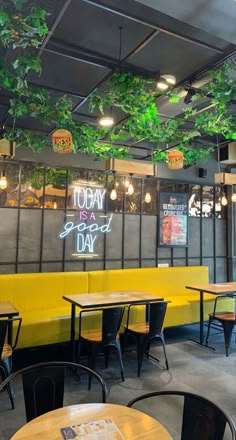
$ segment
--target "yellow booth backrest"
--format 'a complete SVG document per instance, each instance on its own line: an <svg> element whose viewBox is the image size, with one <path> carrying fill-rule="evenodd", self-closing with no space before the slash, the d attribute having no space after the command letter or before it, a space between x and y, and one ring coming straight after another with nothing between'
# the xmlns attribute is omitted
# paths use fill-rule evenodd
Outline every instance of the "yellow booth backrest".
<svg viewBox="0 0 236 440"><path fill-rule="evenodd" d="M65 308L67 305L69 309L69 303L62 299L62 296L68 294L84 293L88 292L88 272L65 272L63 273L44 273L22 274L14 274L0 275L0 301L10 301L21 313L26 311L35 310L46 310L52 308Z"/></svg>
<svg viewBox="0 0 236 440"><path fill-rule="evenodd" d="M129 269L121 270L110 270L89 272L89 292L112 291L135 289L153 293L160 296L196 295L195 291L185 289L185 285L208 283L208 266L190 266L188 267L176 267L154 268Z"/></svg>

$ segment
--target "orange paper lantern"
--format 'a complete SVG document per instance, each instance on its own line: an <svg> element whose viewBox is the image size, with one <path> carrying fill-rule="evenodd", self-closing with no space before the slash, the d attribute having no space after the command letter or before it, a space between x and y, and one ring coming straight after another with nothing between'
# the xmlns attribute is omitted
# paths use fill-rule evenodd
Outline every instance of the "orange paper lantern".
<svg viewBox="0 0 236 440"><path fill-rule="evenodd" d="M168 153L168 161L167 165L169 169L174 170L178 170L182 168L183 168L183 161L184 157L182 152L178 150L173 150Z"/></svg>
<svg viewBox="0 0 236 440"><path fill-rule="evenodd" d="M67 130L63 129L57 129L52 135L53 148L54 152L58 153L59 154L67 154L72 152L72 137L71 133Z"/></svg>

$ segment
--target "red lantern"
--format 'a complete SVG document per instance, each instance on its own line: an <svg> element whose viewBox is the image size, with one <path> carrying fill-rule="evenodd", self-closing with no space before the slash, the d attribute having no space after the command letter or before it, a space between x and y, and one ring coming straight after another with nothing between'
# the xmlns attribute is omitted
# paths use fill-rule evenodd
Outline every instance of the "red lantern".
<svg viewBox="0 0 236 440"><path fill-rule="evenodd" d="M58 153L59 154L67 154L72 152L72 137L71 133L67 130L63 129L57 129L52 135L53 148L54 152Z"/></svg>
<svg viewBox="0 0 236 440"><path fill-rule="evenodd" d="M182 168L183 166L183 161L184 157L182 152L178 150L173 150L168 153L168 161L167 165L169 169L174 170L178 170Z"/></svg>

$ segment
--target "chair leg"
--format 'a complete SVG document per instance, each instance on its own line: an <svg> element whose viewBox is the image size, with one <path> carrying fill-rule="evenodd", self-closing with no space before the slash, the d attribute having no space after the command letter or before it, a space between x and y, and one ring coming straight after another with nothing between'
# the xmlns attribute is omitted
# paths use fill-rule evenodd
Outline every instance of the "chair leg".
<svg viewBox="0 0 236 440"><path fill-rule="evenodd" d="M89 367L90 369L95 370L96 366L96 352L97 344L91 343L89 343ZM89 382L88 387L89 391L91 389L91 385L92 377L93 376L89 375Z"/></svg>
<svg viewBox="0 0 236 440"><path fill-rule="evenodd" d="M10 375L11 371L11 359L9 358L7 358L2 361L2 366L1 368L3 372L4 378L5 379ZM8 393L10 400L12 409L15 409L14 400L15 394L14 387L12 381L11 381L6 385L6 389Z"/></svg>
<svg viewBox="0 0 236 440"><path fill-rule="evenodd" d="M208 326L206 338L206 345L208 345L208 341L210 333L210 329L213 318L214 317L209 316L208 322Z"/></svg>
<svg viewBox="0 0 236 440"><path fill-rule="evenodd" d="M169 370L169 366L167 356L165 345L165 343L164 334L162 333L161 332L159 336L162 344L165 359L166 369Z"/></svg>
<svg viewBox="0 0 236 440"><path fill-rule="evenodd" d="M105 365L106 368L108 368L109 360L109 353L110 355L109 347L105 346L104 349Z"/></svg>
<svg viewBox="0 0 236 440"><path fill-rule="evenodd" d="M147 344L142 337L138 336L137 337L137 354L138 372L138 377L140 377L140 374L143 361L145 352L146 350Z"/></svg>
<svg viewBox="0 0 236 440"><path fill-rule="evenodd" d="M235 325L234 321L222 321L223 328L224 332L225 346L226 354L227 358L229 354L229 348L231 340L233 329Z"/></svg>
<svg viewBox="0 0 236 440"><path fill-rule="evenodd" d="M123 341L121 346L122 354L124 354L127 341L128 331L125 329L123 336Z"/></svg>
<svg viewBox="0 0 236 440"><path fill-rule="evenodd" d="M123 381L125 380L124 375L124 369L122 355L120 342L121 341L117 340L115 345L117 349L119 361L120 365L121 373L122 382Z"/></svg>

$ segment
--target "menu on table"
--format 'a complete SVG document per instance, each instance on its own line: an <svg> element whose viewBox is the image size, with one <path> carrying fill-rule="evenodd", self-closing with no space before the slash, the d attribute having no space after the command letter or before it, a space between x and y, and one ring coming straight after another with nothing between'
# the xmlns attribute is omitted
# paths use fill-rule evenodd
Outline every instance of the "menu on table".
<svg viewBox="0 0 236 440"><path fill-rule="evenodd" d="M125 438L120 431L114 422L110 417L105 419L87 423L84 423L67 427L61 429L62 437L63 435L64 440L121 440L125 440Z"/></svg>

